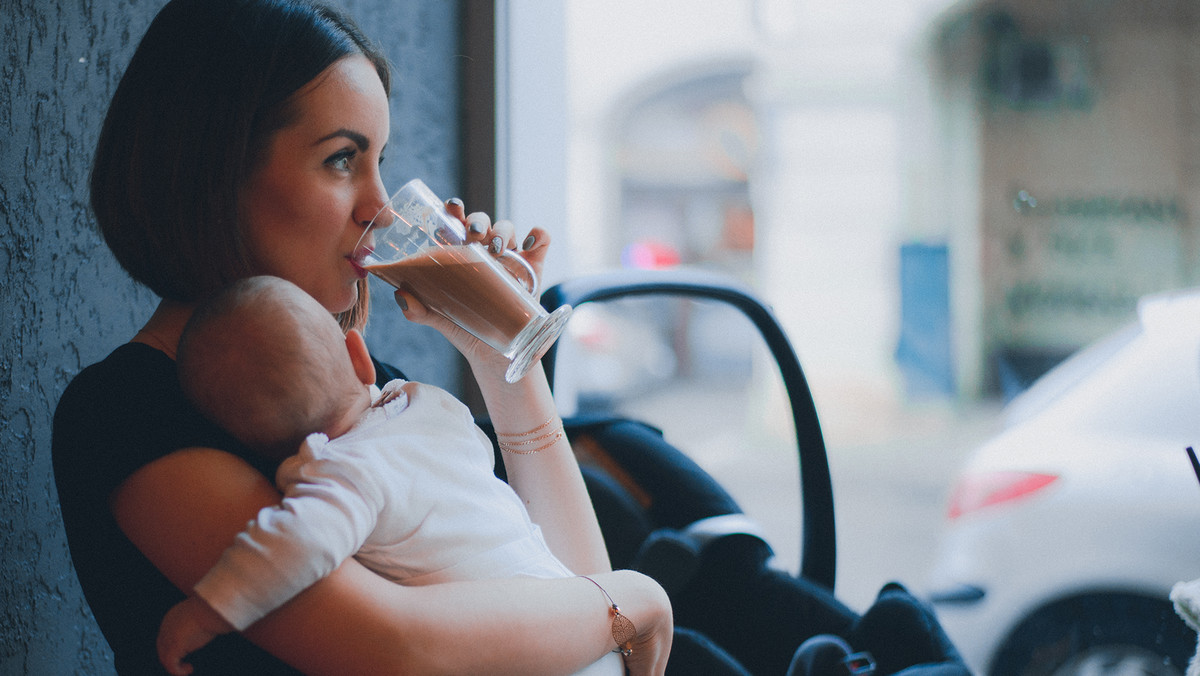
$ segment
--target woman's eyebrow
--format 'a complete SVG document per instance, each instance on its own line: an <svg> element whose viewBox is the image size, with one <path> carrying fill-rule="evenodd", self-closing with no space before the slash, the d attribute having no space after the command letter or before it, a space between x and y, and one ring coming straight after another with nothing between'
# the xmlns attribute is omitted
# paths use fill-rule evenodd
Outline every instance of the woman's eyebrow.
<svg viewBox="0 0 1200 676"><path fill-rule="evenodd" d="M369 139L363 134L347 129L341 128L317 140L313 145L318 145L334 138L343 137L349 139L357 146L360 151L366 151L370 145Z"/></svg>

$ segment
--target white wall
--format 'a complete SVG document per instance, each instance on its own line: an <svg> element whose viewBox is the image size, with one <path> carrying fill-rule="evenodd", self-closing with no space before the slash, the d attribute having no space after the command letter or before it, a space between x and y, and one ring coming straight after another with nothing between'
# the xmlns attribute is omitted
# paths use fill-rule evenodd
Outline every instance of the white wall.
<svg viewBox="0 0 1200 676"><path fill-rule="evenodd" d="M833 3L796 0L571 0L563 3L534 0L506 0L510 86L501 120L509 125L501 152L509 156L501 206L516 219L529 204L537 207L520 221L551 227L558 243L556 274L592 272L611 259L603 233L614 226L616 193L611 123L629 97L665 77L716 62L752 59L758 64L748 96L759 111L764 152L750 179L758 237L757 288L776 310L794 340L816 392L839 401L827 408L846 419L837 429L860 430L862 418L877 418L877 407L899 405L901 385L893 357L898 323L897 246L912 226L903 219L904 121L909 78L920 76L914 45L935 12L947 5L947 0L862 0ZM549 225L550 214L564 213L564 223ZM566 31L561 41L550 34L560 28Z"/></svg>
<svg viewBox="0 0 1200 676"><path fill-rule="evenodd" d="M497 0L497 9L497 187L497 218L512 219L520 235L535 226L550 231L553 241L553 253L544 270L543 289L574 272L570 231L567 227L567 158L568 136L565 8L562 2L539 0Z"/></svg>

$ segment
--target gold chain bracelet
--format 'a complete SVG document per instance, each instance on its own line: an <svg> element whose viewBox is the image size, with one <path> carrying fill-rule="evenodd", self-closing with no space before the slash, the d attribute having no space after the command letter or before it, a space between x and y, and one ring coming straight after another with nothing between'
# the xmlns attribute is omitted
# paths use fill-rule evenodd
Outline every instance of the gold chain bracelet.
<svg viewBox="0 0 1200 676"><path fill-rule="evenodd" d="M566 435L561 420L556 414L548 420L532 430L518 434L496 434L499 448L505 452L523 455L535 454L553 446ZM557 425L548 431L542 432L548 427L557 423ZM533 449L527 447L537 445Z"/></svg>
<svg viewBox="0 0 1200 676"><path fill-rule="evenodd" d="M634 623L621 613L619 608L605 589L593 579L585 575L579 577L587 580L597 587L605 596L610 606L610 611L613 615L611 630L612 636L617 646L613 652L617 652L628 658L633 652L632 643L637 634Z"/></svg>

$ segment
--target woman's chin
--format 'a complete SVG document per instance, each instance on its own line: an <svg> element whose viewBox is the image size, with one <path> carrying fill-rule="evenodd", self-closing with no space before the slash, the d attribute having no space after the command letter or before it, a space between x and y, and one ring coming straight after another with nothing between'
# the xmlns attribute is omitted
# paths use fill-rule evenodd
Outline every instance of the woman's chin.
<svg viewBox="0 0 1200 676"><path fill-rule="evenodd" d="M323 297L317 297L318 302L330 312L335 315L352 309L356 304L358 300L358 292L357 283L350 286L348 291L344 289L335 294L329 294Z"/></svg>

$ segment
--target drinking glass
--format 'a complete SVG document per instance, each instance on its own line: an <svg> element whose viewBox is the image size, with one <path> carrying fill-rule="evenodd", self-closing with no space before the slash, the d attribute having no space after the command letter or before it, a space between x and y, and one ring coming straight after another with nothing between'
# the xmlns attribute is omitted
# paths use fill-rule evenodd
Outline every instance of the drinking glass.
<svg viewBox="0 0 1200 676"><path fill-rule="evenodd" d="M360 266L395 287L410 293L432 311L439 313L510 360L505 376L509 383L518 382L561 334L572 308L565 305L548 314L537 300L538 277L526 260L509 249L495 256L479 242L468 242L463 223L446 212L444 203L419 179L411 180L398 190L368 226L355 249Z"/></svg>

